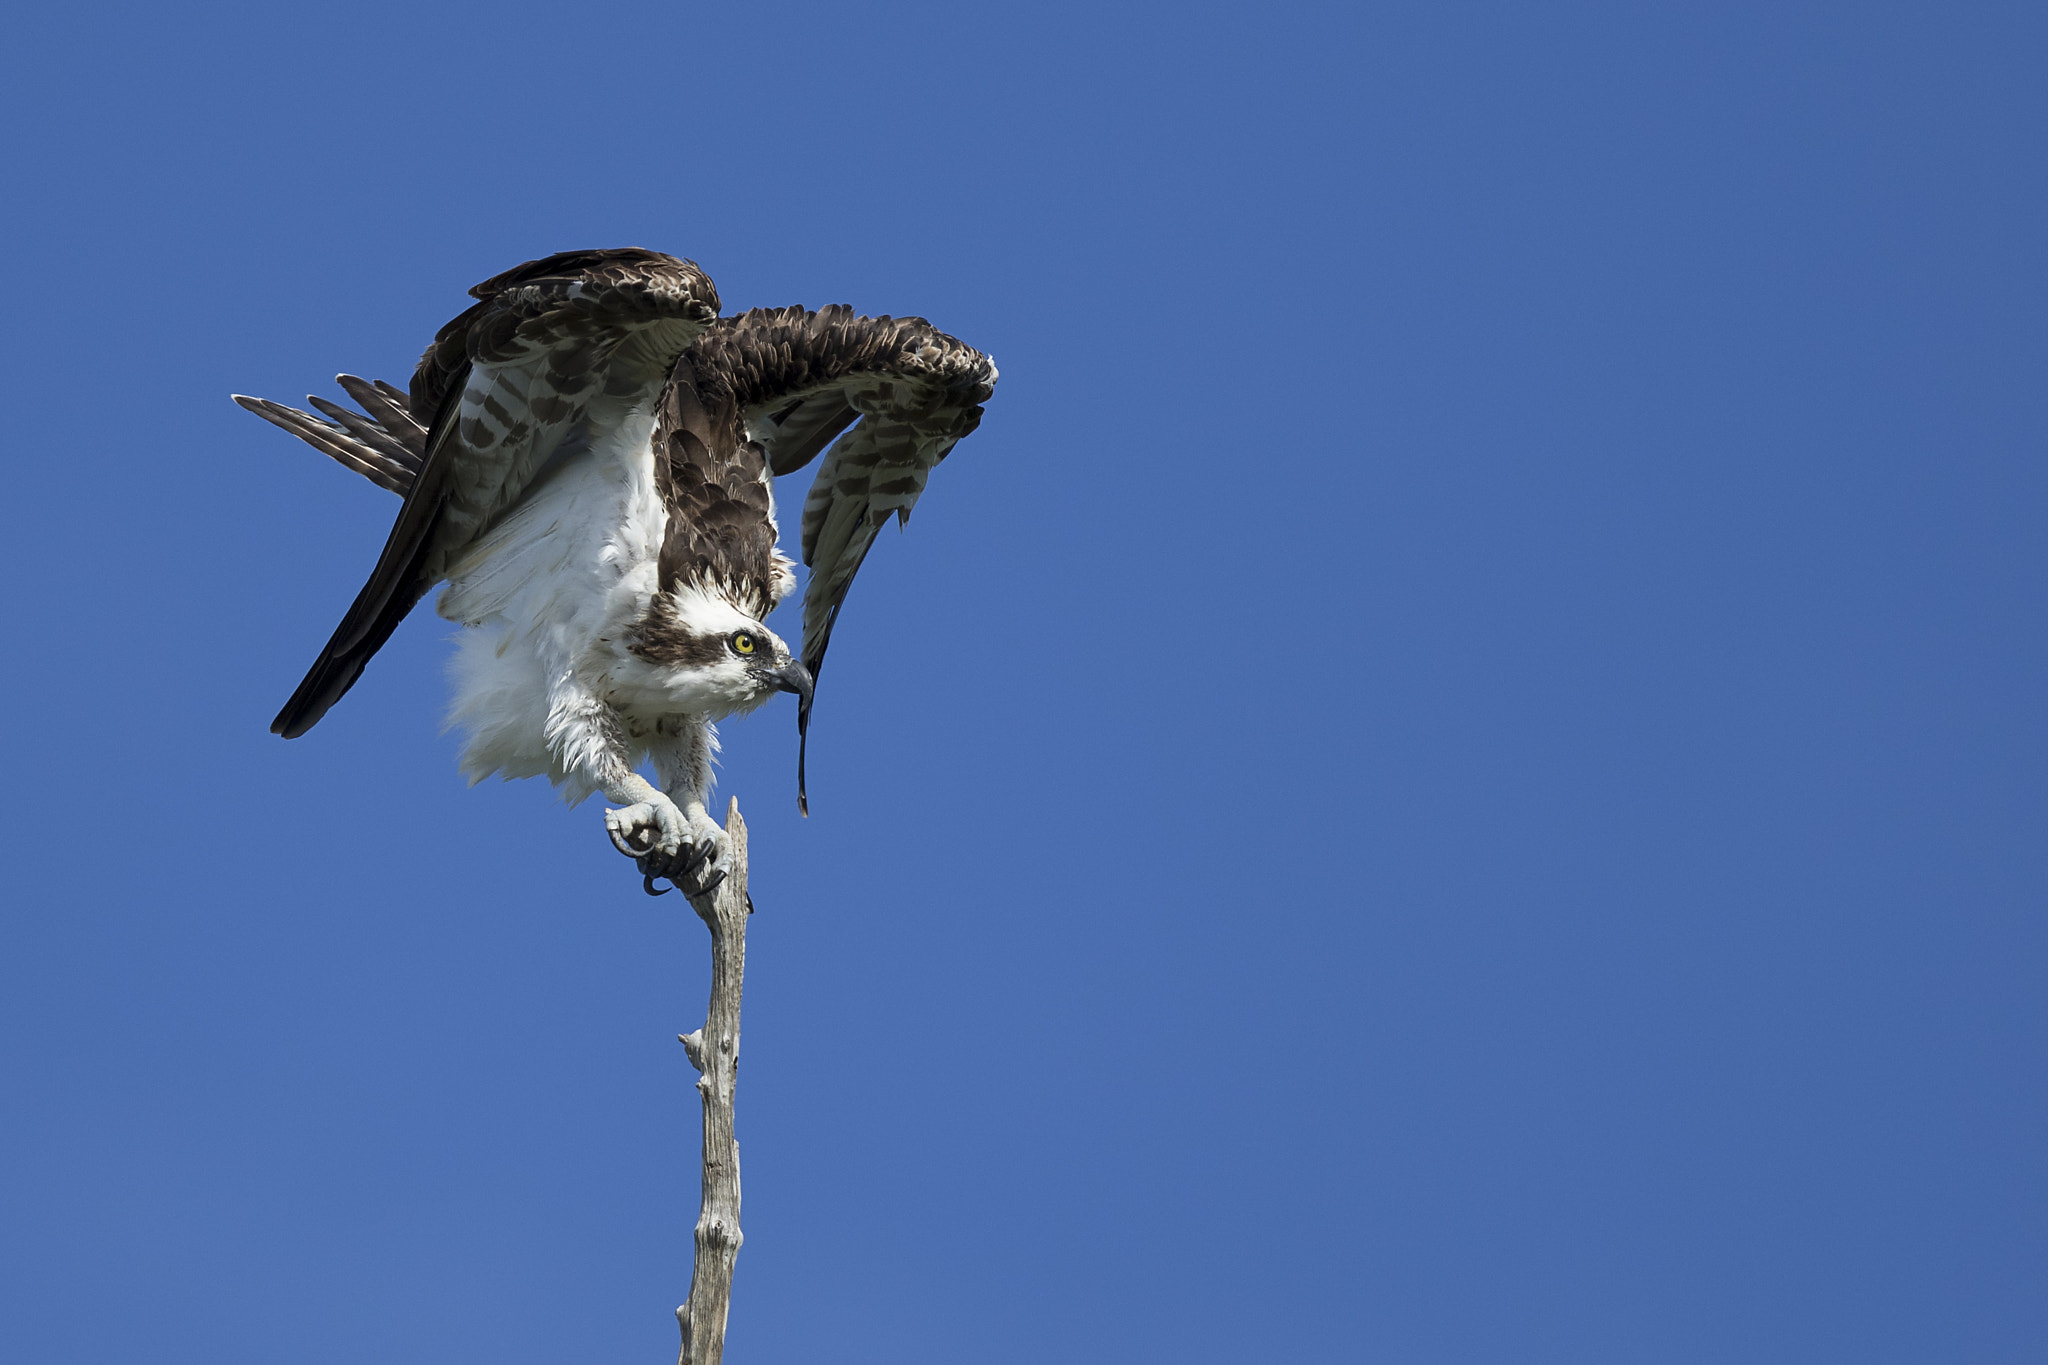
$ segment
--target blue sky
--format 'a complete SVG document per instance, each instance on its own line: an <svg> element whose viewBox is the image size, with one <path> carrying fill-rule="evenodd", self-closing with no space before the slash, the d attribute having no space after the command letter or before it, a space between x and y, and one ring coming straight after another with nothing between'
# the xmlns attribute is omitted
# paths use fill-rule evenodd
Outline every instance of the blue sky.
<svg viewBox="0 0 2048 1365"><path fill-rule="evenodd" d="M676 1035L702 1020L704 933L676 898L647 901L589 805L569 813L533 782L464 788L442 733L447 625L420 612L313 735L284 744L265 729L372 564L396 501L229 405L230 390L294 401L343 369L397 380L474 281L550 250L635 243L697 258L733 309L795 302L924 315L996 357L1003 385L900 535L879 544L842 620L816 709L809 821L795 817L789 707L727 727L724 779L753 826L756 895L740 1096L747 1226L729 1341L733 1361L2009 1362L2047 1350L2042 981L2048 884L2043 412L2048 21L2036 5L1718 4L1303 6L54 6L14 19L5 109L9 494L0 504L8 625L7 909L0 919L0 1328L21 1361L255 1362L665 1360L695 1212L696 1100Z"/></svg>

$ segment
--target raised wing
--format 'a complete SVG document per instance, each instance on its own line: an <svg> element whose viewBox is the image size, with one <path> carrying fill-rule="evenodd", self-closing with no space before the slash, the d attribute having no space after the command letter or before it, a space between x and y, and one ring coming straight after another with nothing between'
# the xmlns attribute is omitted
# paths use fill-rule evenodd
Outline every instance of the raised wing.
<svg viewBox="0 0 2048 1365"><path fill-rule="evenodd" d="M515 502L571 431L618 420L631 408L654 400L678 355L716 316L718 300L710 280L691 262L636 248L563 253L523 264L470 290L481 301L441 329L421 360L402 408L389 386L346 387L371 417L314 401L331 422L257 399L239 402L406 498L376 568L307 676L273 723L273 732L292 738L304 733L346 692L401 620L445 573L447 565ZM420 429L417 463L408 482L403 477L411 426Z"/></svg>
<svg viewBox="0 0 2048 1365"><path fill-rule="evenodd" d="M816 677L840 609L878 530L891 516L906 522L932 468L977 425L998 377L991 359L919 318L861 317L842 304L812 311L797 307L752 311L717 323L694 343L682 363L695 365L700 392L725 386L744 419L747 437L762 448L770 472L790 474L827 451L804 505L801 530L802 561L812 569L804 606L803 659Z"/></svg>
<svg viewBox="0 0 2048 1365"><path fill-rule="evenodd" d="M654 448L671 515L661 568L663 584L691 573L762 584L763 611L777 596L767 475L793 473L829 447L803 508L801 556L812 572L805 596L802 657L816 680L840 609L879 528L892 516L905 523L931 469L977 424L998 376L988 357L917 318L861 317L839 304L813 312L799 307L754 311L717 322L682 356L657 418ZM804 769L811 698L799 705L799 806L807 812Z"/></svg>

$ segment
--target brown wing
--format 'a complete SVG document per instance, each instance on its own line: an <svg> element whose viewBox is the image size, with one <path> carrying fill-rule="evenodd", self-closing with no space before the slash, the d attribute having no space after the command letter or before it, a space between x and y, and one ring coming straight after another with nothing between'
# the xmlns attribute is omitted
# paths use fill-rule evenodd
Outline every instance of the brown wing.
<svg viewBox="0 0 2048 1365"><path fill-rule="evenodd" d="M273 732L292 738L304 733L345 693L406 614L443 575L449 562L513 504L566 435L589 420L594 399L652 400L680 351L717 316L717 295L710 281L694 264L654 252L628 248L564 253L521 265L472 289L479 302L441 330L417 367L405 407L406 418L425 428L418 467L377 566L303 682L272 724ZM340 429L367 448L376 442L342 408L321 406L340 425L332 427L291 409L245 405L356 468L334 448L359 453L330 434ZM399 440L374 408L374 427Z"/></svg>
<svg viewBox="0 0 2048 1365"><path fill-rule="evenodd" d="M759 448L752 466L785 475L801 468L830 446L804 505L801 536L803 562L813 570L805 596L803 657L814 676L821 667L836 616L880 526L892 516L905 522L931 470L977 424L998 377L990 358L918 318L860 317L841 304L812 312L798 307L754 311L718 322L695 342L678 367L689 366L704 408L713 420L732 410L742 419L748 444Z"/></svg>

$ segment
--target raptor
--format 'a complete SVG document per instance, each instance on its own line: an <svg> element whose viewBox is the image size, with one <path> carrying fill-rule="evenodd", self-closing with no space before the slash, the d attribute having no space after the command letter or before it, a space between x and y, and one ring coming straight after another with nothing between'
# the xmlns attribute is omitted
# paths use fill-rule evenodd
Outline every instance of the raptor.
<svg viewBox="0 0 2048 1365"><path fill-rule="evenodd" d="M439 331L404 389L343 374L336 380L358 409L312 397L313 413L238 394L234 400L404 499L371 576L271 728L288 739L306 734L352 686L404 617L438 584L438 614L461 625L451 720L465 732L460 766L468 778L547 776L570 805L601 792L611 841L637 863L650 894L659 878L699 895L725 878L730 849L707 811L719 721L757 708L780 691L797 696L799 804L807 810L803 759L816 680L846 593L883 523L906 521L932 470L977 424L998 376L989 358L918 318L863 317L844 306L755 310L722 319L715 287L696 263L640 248L570 251L522 264L471 289L477 302ZM779 552L773 481L822 457L801 514L801 560L808 568L800 647L793 651L764 621L796 587L795 564Z"/></svg>

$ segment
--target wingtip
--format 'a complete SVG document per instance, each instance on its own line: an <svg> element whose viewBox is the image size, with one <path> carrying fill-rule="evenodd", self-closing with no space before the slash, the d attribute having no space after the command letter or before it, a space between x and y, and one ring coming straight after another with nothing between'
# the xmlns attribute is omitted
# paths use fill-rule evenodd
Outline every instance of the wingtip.
<svg viewBox="0 0 2048 1365"><path fill-rule="evenodd" d="M803 818L808 818L807 782L807 753L808 727L810 711L809 699L805 698L800 706L798 717L799 730L798 799L800 814Z"/></svg>
<svg viewBox="0 0 2048 1365"><path fill-rule="evenodd" d="M310 731L331 708L338 695L322 695L331 679L322 666L328 661L323 657L271 722L271 733L286 739L296 739ZM344 686L340 691L345 692L349 689Z"/></svg>

